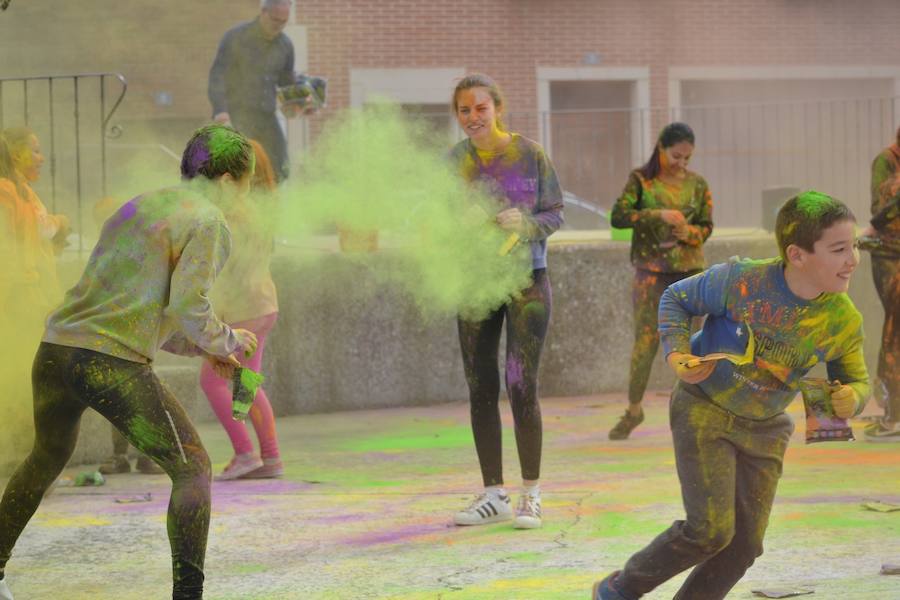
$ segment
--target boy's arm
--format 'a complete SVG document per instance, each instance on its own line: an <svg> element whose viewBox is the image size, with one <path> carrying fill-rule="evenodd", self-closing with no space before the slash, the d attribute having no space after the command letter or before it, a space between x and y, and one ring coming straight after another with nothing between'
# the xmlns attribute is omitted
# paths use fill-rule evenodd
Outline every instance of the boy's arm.
<svg viewBox="0 0 900 600"><path fill-rule="evenodd" d="M666 289L660 301L659 314L659 332L663 344L666 361L679 379L692 384L697 384L709 377L715 368L715 362L700 363L694 366L688 366L688 361L693 358L690 346L690 326L692 317L711 314L718 315L725 314L732 267L732 263L716 265L702 273L677 282Z"/></svg>
<svg viewBox="0 0 900 600"><path fill-rule="evenodd" d="M838 390L832 393L832 401L835 412L839 417L848 418L860 414L863 410L870 395L870 387L868 374L863 353L863 335L861 322L859 324L849 341L840 345L844 350L842 354L836 358L827 362L826 367L829 380L833 381L838 380L842 385Z"/></svg>
<svg viewBox="0 0 900 600"><path fill-rule="evenodd" d="M189 340L182 331L174 331L164 343L160 347L161 350L181 356L192 357L204 355L203 351Z"/></svg>
<svg viewBox="0 0 900 600"><path fill-rule="evenodd" d="M194 231L182 251L171 277L169 303L166 309L166 315L172 317L177 323L181 336L170 337L171 343L162 347L168 351L188 351L186 344L193 344L200 352L193 352L225 357L233 353L241 344L232 329L218 319L213 312L207 295L218 273L224 265L230 251L230 233L222 222L203 224Z"/></svg>
<svg viewBox="0 0 900 600"><path fill-rule="evenodd" d="M674 283L666 289L661 297L658 314L658 328L665 355L675 352L690 354L691 319L696 316L711 315L724 315L726 311L729 286L734 263L723 263L714 266L701 273Z"/></svg>

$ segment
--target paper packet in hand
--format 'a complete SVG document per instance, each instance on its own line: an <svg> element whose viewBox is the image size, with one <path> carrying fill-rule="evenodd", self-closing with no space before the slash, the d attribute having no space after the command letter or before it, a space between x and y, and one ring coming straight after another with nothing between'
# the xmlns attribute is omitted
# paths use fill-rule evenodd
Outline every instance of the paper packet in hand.
<svg viewBox="0 0 900 600"><path fill-rule="evenodd" d="M806 415L806 444L827 441L853 441L855 438L847 420L836 416L831 402L831 394L841 386L823 378L808 377L800 379L800 390L803 398Z"/></svg>
<svg viewBox="0 0 900 600"><path fill-rule="evenodd" d="M246 367L234 368L234 373L232 381L232 396L233 405L232 416L235 421L244 421L249 413L258 390L264 380L264 376Z"/></svg>

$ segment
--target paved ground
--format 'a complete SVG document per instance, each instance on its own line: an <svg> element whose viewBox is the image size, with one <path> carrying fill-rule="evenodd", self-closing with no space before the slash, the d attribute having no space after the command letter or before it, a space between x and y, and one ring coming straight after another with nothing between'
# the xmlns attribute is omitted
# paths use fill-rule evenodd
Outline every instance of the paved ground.
<svg viewBox="0 0 900 600"><path fill-rule="evenodd" d="M213 519L207 561L208 599L392 599L399 600L588 599L591 582L614 568L682 514L670 443L664 394L654 394L648 404L648 420L628 442L609 443L604 435L621 409L622 397L611 395L545 400L544 529L517 532L506 523L471 529L448 526L451 514L467 502L479 481L466 408L463 404L282 418L279 431L288 472L284 480L214 483ZM815 591L812 599L900 600L900 576L878 575L882 562L900 563L900 514L864 511L859 504L866 497L900 504L900 444L836 443L803 445L799 412L793 412L799 428L789 452L767 540L767 550L728 598L751 598L751 589L805 586ZM170 568L164 523L169 481L163 476L120 475L101 488L59 488L47 498L24 535L7 570L16 599L163 599L169 596ZM214 423L200 427L218 472L230 457L225 435ZM510 430L505 445L508 481L517 482L518 470ZM671 598L683 577L679 577L646 598ZM152 493L151 503L116 504L114 500Z"/></svg>

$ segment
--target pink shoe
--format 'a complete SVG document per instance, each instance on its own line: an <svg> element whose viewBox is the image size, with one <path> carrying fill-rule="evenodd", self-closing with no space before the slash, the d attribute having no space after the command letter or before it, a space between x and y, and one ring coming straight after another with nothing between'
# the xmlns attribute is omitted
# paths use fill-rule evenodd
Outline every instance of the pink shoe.
<svg viewBox="0 0 900 600"><path fill-rule="evenodd" d="M281 477L284 472L283 464L279 457L267 458L263 459L263 465L256 469L240 477L244 479L253 479L276 478Z"/></svg>
<svg viewBox="0 0 900 600"><path fill-rule="evenodd" d="M219 476L214 477L216 481L226 481L240 478L257 469L263 467L263 461L257 456L250 453L240 454L235 455Z"/></svg>

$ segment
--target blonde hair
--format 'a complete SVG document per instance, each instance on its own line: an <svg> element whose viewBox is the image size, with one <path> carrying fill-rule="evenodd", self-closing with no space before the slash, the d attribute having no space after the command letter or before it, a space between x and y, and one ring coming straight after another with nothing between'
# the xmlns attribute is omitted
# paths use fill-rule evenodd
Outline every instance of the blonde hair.
<svg viewBox="0 0 900 600"><path fill-rule="evenodd" d="M30 138L36 137L34 131L25 126L6 129L1 133L8 145L9 152L14 166L17 170L22 171L31 165L31 157Z"/></svg>
<svg viewBox="0 0 900 600"><path fill-rule="evenodd" d="M505 131L505 126L501 119L500 114L505 106L505 101L504 96L498 84L490 77L484 74L478 73L474 73L462 78L456 86L453 93L452 102L453 112L455 116L458 111L458 94L462 91L478 87L485 88L488 92L492 99L497 112L496 120L498 129Z"/></svg>

